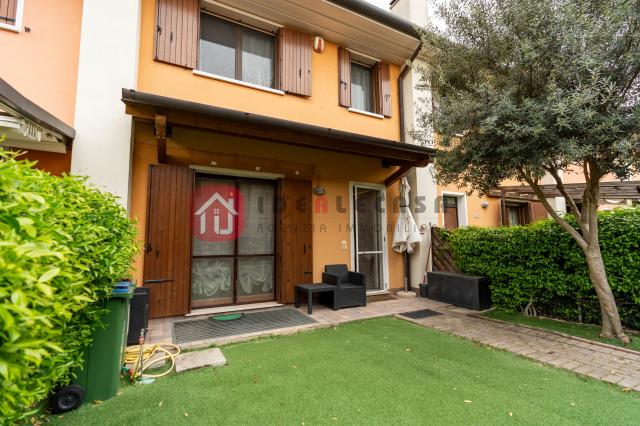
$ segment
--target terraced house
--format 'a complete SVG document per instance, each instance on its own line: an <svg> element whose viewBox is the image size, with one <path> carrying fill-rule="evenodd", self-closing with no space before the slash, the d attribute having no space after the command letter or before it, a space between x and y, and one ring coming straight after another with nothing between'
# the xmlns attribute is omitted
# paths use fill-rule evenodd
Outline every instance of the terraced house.
<svg viewBox="0 0 640 426"><path fill-rule="evenodd" d="M367 275L368 294L393 291L403 286L403 256L391 252L391 237L398 210L399 178L429 163L432 149L404 142L401 86L421 41L412 23L359 0L228 1L156 0L97 2L68 1L55 8L51 2L33 0L1 1L3 21L0 39L3 50L23 63L2 62L2 132L9 135L4 149L28 149L27 157L40 160L38 167L57 173L68 172L89 176L91 182L119 196L137 222L144 247L136 266L136 283L150 288L150 313L152 317L183 315L222 305L293 303L295 284L319 282L324 265L342 263Z"/></svg>
<svg viewBox="0 0 640 426"><path fill-rule="evenodd" d="M324 264L344 263L366 274L369 293L384 292L403 287L402 256L390 253L390 232L395 219L399 178L413 168L427 165L431 149L401 142L401 118L398 80L420 43L412 24L360 1L241 1L237 2L145 0L141 2L140 42L136 85L121 89L127 115L133 117L130 197L130 209L145 237L145 249L138 266L138 280L151 288L151 316L183 315L195 310L224 305L272 302L293 303L295 284L320 281Z"/></svg>

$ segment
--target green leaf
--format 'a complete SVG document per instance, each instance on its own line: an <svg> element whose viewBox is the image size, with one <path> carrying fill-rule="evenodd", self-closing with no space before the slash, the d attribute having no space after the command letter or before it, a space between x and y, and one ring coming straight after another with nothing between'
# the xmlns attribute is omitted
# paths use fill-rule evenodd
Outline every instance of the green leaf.
<svg viewBox="0 0 640 426"><path fill-rule="evenodd" d="M56 267L52 267L47 271L40 276L38 280L38 282L43 283L50 281L52 279L57 276L60 272L60 268Z"/></svg>

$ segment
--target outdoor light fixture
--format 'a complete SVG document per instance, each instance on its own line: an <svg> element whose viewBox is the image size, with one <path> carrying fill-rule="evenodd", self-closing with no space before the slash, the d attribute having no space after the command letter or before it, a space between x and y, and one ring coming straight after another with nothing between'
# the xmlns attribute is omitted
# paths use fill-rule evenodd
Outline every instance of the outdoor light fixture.
<svg viewBox="0 0 640 426"><path fill-rule="evenodd" d="M325 188L321 186L316 186L318 187L314 187L313 190L312 190L314 194L318 196L325 195Z"/></svg>
<svg viewBox="0 0 640 426"><path fill-rule="evenodd" d="M481 207L484 209L488 208L489 204L487 201L483 201L481 204Z"/></svg>

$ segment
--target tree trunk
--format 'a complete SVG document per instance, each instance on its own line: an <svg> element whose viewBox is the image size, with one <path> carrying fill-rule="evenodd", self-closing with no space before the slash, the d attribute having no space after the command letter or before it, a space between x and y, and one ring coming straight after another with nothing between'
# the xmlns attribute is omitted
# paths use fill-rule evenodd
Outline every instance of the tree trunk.
<svg viewBox="0 0 640 426"><path fill-rule="evenodd" d="M584 251L589 271L590 280L596 291L600 305L602 320L602 329L601 336L605 338L617 338L626 344L630 341L623 330L616 303L609 285L607 276L600 249L598 242L594 244L590 244Z"/></svg>

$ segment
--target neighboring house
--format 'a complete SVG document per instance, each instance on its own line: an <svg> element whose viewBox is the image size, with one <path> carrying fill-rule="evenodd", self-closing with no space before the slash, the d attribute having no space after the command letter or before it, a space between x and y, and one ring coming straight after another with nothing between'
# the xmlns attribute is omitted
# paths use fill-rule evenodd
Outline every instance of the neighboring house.
<svg viewBox="0 0 640 426"><path fill-rule="evenodd" d="M22 157L37 162L37 167L58 175L71 170L71 153L75 137L74 122L82 7L82 0L69 0L61 2L38 0L0 0L0 49L2 53L0 64L0 137L5 137L0 149L15 149L26 152Z"/></svg>
<svg viewBox="0 0 640 426"><path fill-rule="evenodd" d="M412 211L423 236L423 240L411 258L411 287L417 287L423 280L431 254L429 229L433 226L452 228L467 226L503 226L524 225L550 216L528 187L512 182L504 182L503 186L482 197L467 194L467 188L459 188L454 185L440 185L433 179L432 164L424 168L417 168L411 171L408 176L412 192ZM421 68L428 66L423 57L419 54L405 70L404 76L401 80L403 101L402 141L418 144L411 136L411 130L418 130L419 116L431 107L430 93L416 89L422 77ZM640 201L640 181L636 178L628 182L621 182L607 176L603 181L601 195L601 209L609 209L618 206L637 205ZM421 28L434 18L428 6L436 3L423 0L395 0L390 3L391 12L410 21ZM554 209L563 215L567 210L566 201L555 187L555 182L549 175L543 179L547 199ZM567 171L563 175L563 180L579 206L584 182L581 174Z"/></svg>

